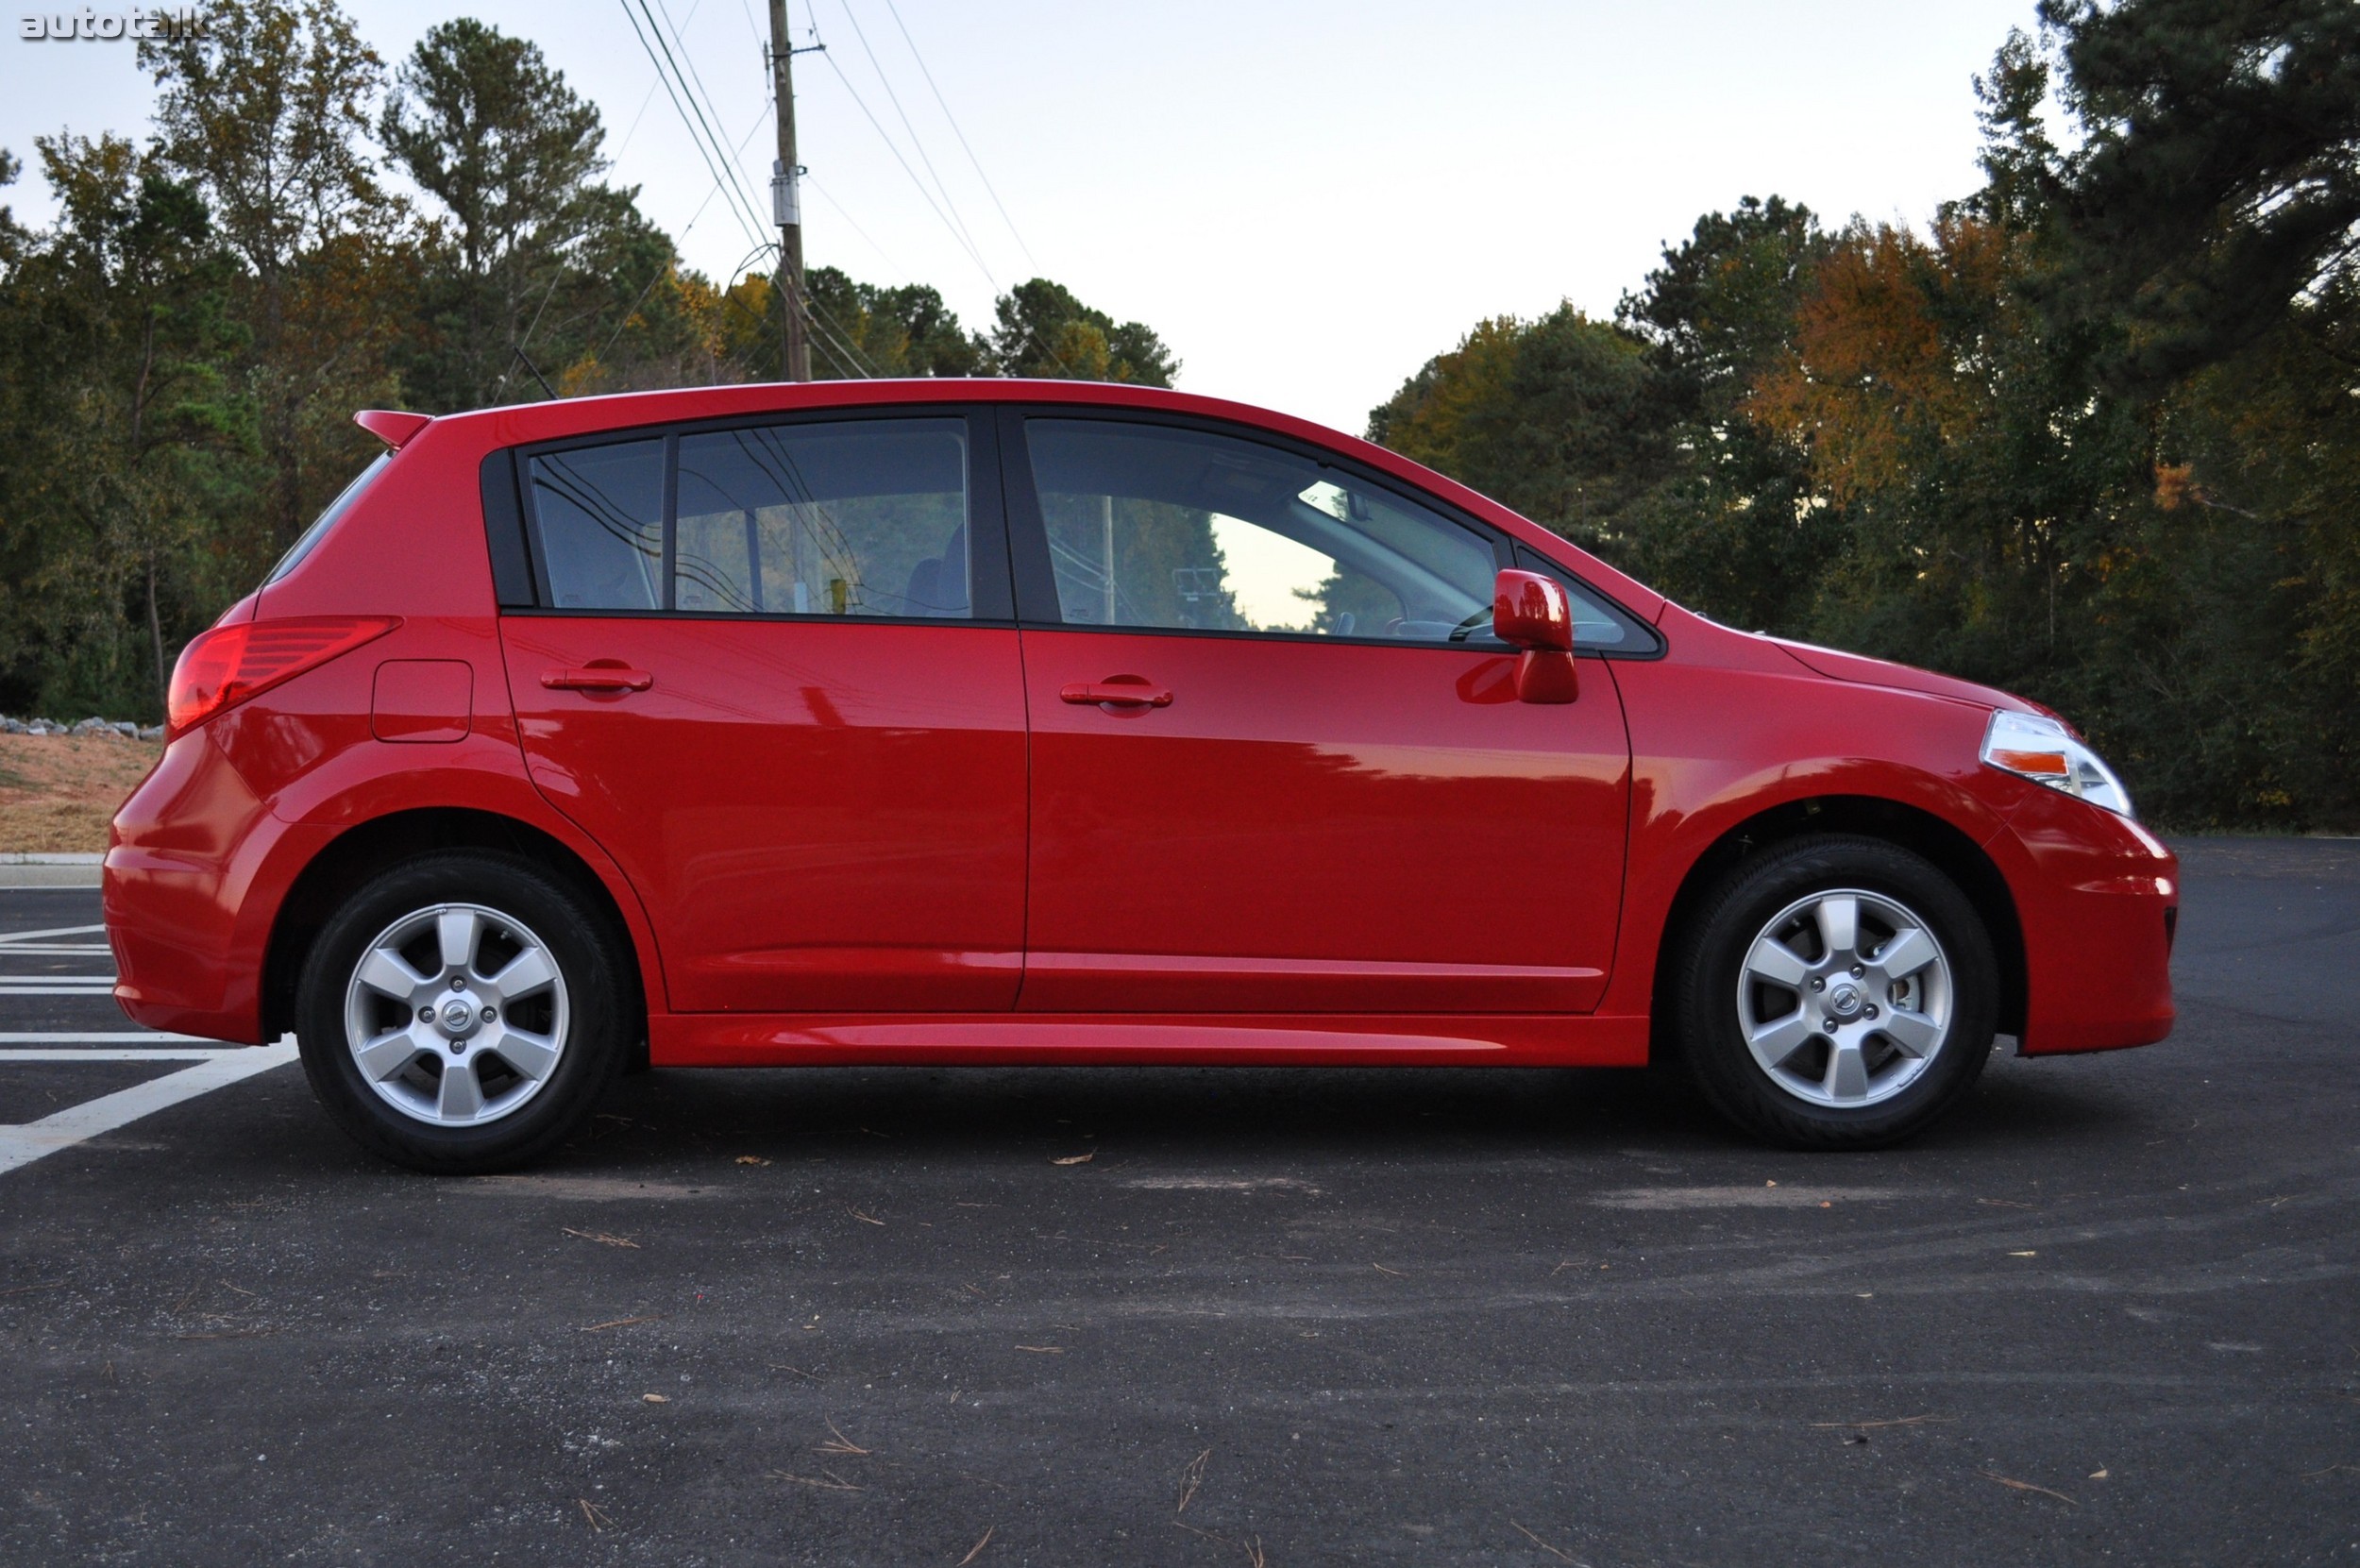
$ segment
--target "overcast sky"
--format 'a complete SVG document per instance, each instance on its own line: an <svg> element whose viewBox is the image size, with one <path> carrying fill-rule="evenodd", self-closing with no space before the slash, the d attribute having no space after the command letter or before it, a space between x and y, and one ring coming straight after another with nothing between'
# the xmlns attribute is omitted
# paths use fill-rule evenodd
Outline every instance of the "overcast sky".
<svg viewBox="0 0 2360 1568"><path fill-rule="evenodd" d="M815 27L827 51L796 59L807 257L876 282L933 282L971 328L988 325L995 292L1036 273L1059 279L1095 307L1153 325L1181 356L1183 387L1271 406L1358 432L1370 409L1483 315L1542 312L1563 299L1603 314L1704 211L1774 191L1837 220L1853 213L1918 223L1976 182L1972 83L2012 26L2031 26L2032 0L1660 0L1655 4L1460 0L1458 5L1205 0L1190 5L1001 0L790 0L799 42ZM700 269L726 278L760 239L730 215L617 0L346 0L364 35L392 63L435 21L468 12L531 39L605 115L614 172ZM54 130L143 132L152 91L124 42L24 42L18 0L0 45L0 143L32 165L32 137ZM766 0L648 0L673 21L766 219L772 138L761 51ZM53 207L31 170L1 201L39 220Z"/></svg>

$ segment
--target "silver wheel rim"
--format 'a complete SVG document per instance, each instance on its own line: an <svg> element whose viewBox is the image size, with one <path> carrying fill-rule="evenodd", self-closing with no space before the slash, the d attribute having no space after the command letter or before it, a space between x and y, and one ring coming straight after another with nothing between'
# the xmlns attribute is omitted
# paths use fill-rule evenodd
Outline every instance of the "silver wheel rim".
<svg viewBox="0 0 2360 1568"><path fill-rule="evenodd" d="M540 1090L558 1068L567 1036L568 1003L565 981L547 944L524 923L491 908L469 903L445 903L416 910L393 922L364 948L348 983L345 1013L346 1041L362 1078L381 1100L413 1121L439 1127L475 1127L512 1116Z"/></svg>
<svg viewBox="0 0 2360 1568"><path fill-rule="evenodd" d="M1760 1069L1785 1093L1814 1105L1845 1110L1876 1105L1902 1093L1924 1073L1948 1040L1955 998L1951 969L1942 946L1923 919L1891 897L1858 889L1832 889L1790 903L1762 928L1745 952L1738 983L1737 1014L1747 1047Z"/></svg>

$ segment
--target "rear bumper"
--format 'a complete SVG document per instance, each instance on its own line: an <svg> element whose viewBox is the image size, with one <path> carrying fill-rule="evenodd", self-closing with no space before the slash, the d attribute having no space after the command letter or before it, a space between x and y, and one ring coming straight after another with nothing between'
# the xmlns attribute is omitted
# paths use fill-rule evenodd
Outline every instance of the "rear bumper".
<svg viewBox="0 0 2360 1568"><path fill-rule="evenodd" d="M102 873L102 907L118 970L114 998L131 1020L151 1028L244 1043L260 1043L261 957L267 936L267 915L251 897L257 873L286 833L202 730L175 741L156 768L118 812Z"/></svg>
<svg viewBox="0 0 2360 1568"><path fill-rule="evenodd" d="M2180 900L2178 860L2161 842L2134 823L2037 785L2027 785L2028 796L1986 848L2009 883L2022 929L2026 965L2026 1017L2019 1048L2027 1055L2094 1052L2152 1043L2167 1037L2176 1020L2169 977L2170 945Z"/></svg>

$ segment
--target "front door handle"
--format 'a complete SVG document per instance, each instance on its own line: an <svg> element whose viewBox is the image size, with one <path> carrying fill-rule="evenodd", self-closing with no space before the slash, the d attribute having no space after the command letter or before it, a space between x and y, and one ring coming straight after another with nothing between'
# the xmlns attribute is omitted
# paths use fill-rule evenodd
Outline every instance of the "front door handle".
<svg viewBox="0 0 2360 1568"><path fill-rule="evenodd" d="M545 670L539 679L544 688L559 690L622 692L640 692L651 688L654 677L649 672L617 665L596 664L582 667L557 667Z"/></svg>
<svg viewBox="0 0 2360 1568"><path fill-rule="evenodd" d="M1174 696L1169 689L1155 687L1140 677L1114 677L1103 683L1073 683L1063 686L1059 694L1064 702L1080 705L1098 704L1113 707L1159 708L1171 705Z"/></svg>

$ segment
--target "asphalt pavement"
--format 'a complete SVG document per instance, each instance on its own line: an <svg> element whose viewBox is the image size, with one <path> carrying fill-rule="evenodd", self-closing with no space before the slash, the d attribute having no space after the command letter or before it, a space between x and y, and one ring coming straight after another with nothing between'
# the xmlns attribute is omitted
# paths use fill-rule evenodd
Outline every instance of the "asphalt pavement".
<svg viewBox="0 0 2360 1568"><path fill-rule="evenodd" d="M0 1562L1166 1564L2360 1563L2360 842L2228 839L2186 843L2178 1032L2159 1047L2071 1059L1997 1058L1964 1111L1909 1149L1848 1157L1766 1152L1726 1131L1664 1073L1142 1070L657 1072L619 1084L586 1136L529 1175L435 1181L376 1164L335 1134L283 1055L136 1037L111 1004L93 889L0 891Z"/></svg>

